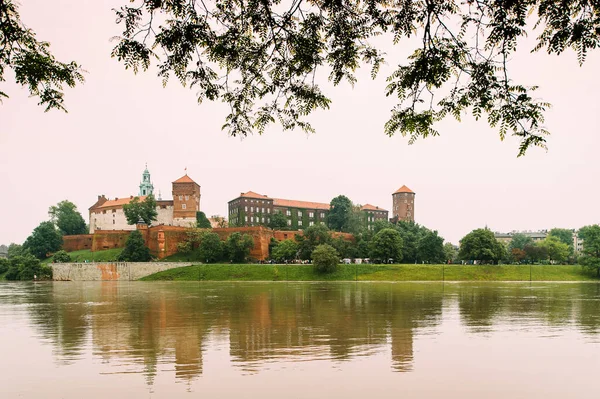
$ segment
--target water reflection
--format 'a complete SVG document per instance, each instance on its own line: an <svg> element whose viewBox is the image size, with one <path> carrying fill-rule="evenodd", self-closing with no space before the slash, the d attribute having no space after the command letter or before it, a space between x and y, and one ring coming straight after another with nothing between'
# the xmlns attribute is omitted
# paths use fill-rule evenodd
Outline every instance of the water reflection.
<svg viewBox="0 0 600 399"><path fill-rule="evenodd" d="M176 381L189 383L203 374L206 348L228 342L229 362L242 374L256 374L273 363L323 360L342 363L382 353L391 357L391 370L398 372L410 372L415 368L415 341L423 337L440 335L445 332L444 323L458 322L465 334L487 334L504 329L536 329L543 335L567 329L576 331L597 341L600 324L600 284L472 284L415 284L361 283L357 284L213 283L105 283L0 284L0 316L16 323L19 315L25 317L25 323L34 329L39 342L53 347L53 357L59 366L74 365L90 353L93 358L109 366L104 373L142 373L150 386L161 371L173 371Z"/></svg>

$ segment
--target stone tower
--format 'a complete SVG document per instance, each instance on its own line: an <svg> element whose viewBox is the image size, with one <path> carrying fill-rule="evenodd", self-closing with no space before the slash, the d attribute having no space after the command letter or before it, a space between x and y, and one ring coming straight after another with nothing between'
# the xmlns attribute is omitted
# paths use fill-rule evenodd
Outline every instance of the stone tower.
<svg viewBox="0 0 600 399"><path fill-rule="evenodd" d="M196 223L196 212L200 211L200 186L195 182L194 182L187 174L172 183L173 207L173 224L179 226L188 226Z"/></svg>
<svg viewBox="0 0 600 399"><path fill-rule="evenodd" d="M138 196L145 196L152 195L153 193L153 185L151 182L150 174L147 168L147 163L146 166L142 176L142 181L140 184L139 188L140 188Z"/></svg>
<svg viewBox="0 0 600 399"><path fill-rule="evenodd" d="M414 221L414 211L415 193L406 186L404 185L392 194L393 200L392 217L400 221Z"/></svg>

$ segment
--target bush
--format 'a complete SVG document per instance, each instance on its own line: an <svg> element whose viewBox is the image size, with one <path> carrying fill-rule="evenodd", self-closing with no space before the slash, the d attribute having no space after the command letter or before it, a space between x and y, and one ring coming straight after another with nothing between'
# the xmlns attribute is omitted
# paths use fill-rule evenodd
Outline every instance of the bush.
<svg viewBox="0 0 600 399"><path fill-rule="evenodd" d="M316 247L312 253L312 258L314 267L316 272L321 273L331 273L335 271L339 262L339 256L336 250L331 246L327 244L321 244Z"/></svg>
<svg viewBox="0 0 600 399"><path fill-rule="evenodd" d="M200 260L207 263L211 263L219 261L223 259L224 248L225 244L221 241L219 235L215 233L204 233L202 237L199 248L199 252Z"/></svg>
<svg viewBox="0 0 600 399"><path fill-rule="evenodd" d="M62 250L60 250L54 254L52 259L53 263L68 263L72 261L71 257L66 251Z"/></svg>
<svg viewBox="0 0 600 399"><path fill-rule="evenodd" d="M230 235L227 239L225 246L229 260L234 263L239 263L244 262L250 253L250 251L254 245L254 242L252 236L246 234L242 235L240 232L235 232Z"/></svg>
<svg viewBox="0 0 600 399"><path fill-rule="evenodd" d="M9 267L10 264L8 259L6 259L0 258L0 274L3 274L8 271Z"/></svg>
<svg viewBox="0 0 600 399"><path fill-rule="evenodd" d="M137 230L131 232L131 233L127 240L126 245L124 249L121 253L118 258L119 261L138 262L146 262L151 260L151 256L149 250L146 246L142 234Z"/></svg>
<svg viewBox="0 0 600 399"><path fill-rule="evenodd" d="M32 280L37 279L39 280L52 278L52 269L49 267L41 265L40 260L30 254L27 254L22 256L17 256L11 259L8 269L5 276L6 280Z"/></svg>

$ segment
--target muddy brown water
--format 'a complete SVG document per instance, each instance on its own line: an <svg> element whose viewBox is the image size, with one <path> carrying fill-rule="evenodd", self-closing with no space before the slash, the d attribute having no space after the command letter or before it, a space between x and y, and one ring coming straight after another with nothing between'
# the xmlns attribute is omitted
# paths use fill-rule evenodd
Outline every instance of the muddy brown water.
<svg viewBox="0 0 600 399"><path fill-rule="evenodd" d="M222 398L368 398L599 398L600 390L600 283L347 283L49 282L45 283L0 283L0 398Z"/></svg>

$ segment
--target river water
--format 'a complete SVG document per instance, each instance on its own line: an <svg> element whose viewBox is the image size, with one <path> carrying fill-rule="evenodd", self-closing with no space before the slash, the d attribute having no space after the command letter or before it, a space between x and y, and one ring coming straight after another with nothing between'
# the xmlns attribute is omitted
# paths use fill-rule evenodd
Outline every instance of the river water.
<svg viewBox="0 0 600 399"><path fill-rule="evenodd" d="M123 398L368 398L600 398L600 284L580 283L315 283L49 282L45 283L0 283L0 398L114 399Z"/></svg>

